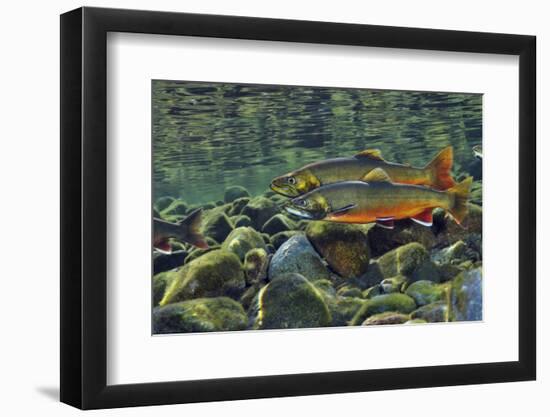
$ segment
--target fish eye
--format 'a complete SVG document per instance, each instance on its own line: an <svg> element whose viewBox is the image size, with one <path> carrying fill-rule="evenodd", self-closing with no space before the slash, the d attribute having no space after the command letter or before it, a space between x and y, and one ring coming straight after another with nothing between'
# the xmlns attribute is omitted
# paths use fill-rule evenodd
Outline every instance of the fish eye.
<svg viewBox="0 0 550 417"><path fill-rule="evenodd" d="M294 185L296 184L296 180L295 177L291 176L292 177L288 177L287 181L289 185Z"/></svg>
<svg viewBox="0 0 550 417"><path fill-rule="evenodd" d="M305 207L307 206L307 201L302 199L303 200L299 200L298 203L300 206Z"/></svg>

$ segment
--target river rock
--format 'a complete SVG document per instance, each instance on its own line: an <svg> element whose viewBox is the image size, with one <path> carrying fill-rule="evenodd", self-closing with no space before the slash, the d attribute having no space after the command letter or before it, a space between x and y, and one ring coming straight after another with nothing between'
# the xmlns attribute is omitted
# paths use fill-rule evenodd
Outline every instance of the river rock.
<svg viewBox="0 0 550 417"><path fill-rule="evenodd" d="M332 320L329 310L320 292L302 275L295 273L278 275L259 292L257 302L251 307L252 325L254 329L308 328L329 326Z"/></svg>
<svg viewBox="0 0 550 417"><path fill-rule="evenodd" d="M162 306L171 303L193 298L226 296L239 297L245 287L245 278L238 256L229 251L221 249L213 250L186 264L177 272L178 276L166 290L163 299L158 303Z"/></svg>
<svg viewBox="0 0 550 417"><path fill-rule="evenodd" d="M405 294L409 295L415 301L418 306L422 306L433 303L439 301L444 300L446 293L445 287L443 285L439 285L435 284L431 281L425 280L420 280L413 283L406 289Z"/></svg>
<svg viewBox="0 0 550 417"><path fill-rule="evenodd" d="M453 321L477 321L482 320L482 272L480 268L463 272L459 275L451 282L450 297L450 319Z"/></svg>
<svg viewBox="0 0 550 417"><path fill-rule="evenodd" d="M188 211L188 204L183 201L178 199L174 199L167 207L160 211L161 216L166 219L170 221L175 221L182 218L184 214Z"/></svg>
<svg viewBox="0 0 550 417"><path fill-rule="evenodd" d="M351 297L362 298L362 292L360 288L352 286L347 286L347 285L338 289L337 294L338 296L343 297Z"/></svg>
<svg viewBox="0 0 550 417"><path fill-rule="evenodd" d="M252 221L251 220L248 216L242 215L235 215L237 216L232 216L231 219L235 227L247 227L252 225Z"/></svg>
<svg viewBox="0 0 550 417"><path fill-rule="evenodd" d="M174 197L168 196L164 196L157 199L154 204L155 209L159 212L161 212L164 210L175 200Z"/></svg>
<svg viewBox="0 0 550 417"><path fill-rule="evenodd" d="M309 222L309 224L306 229L306 235L315 248L323 257L329 265L336 273L345 278L357 277L366 272L369 262L369 248L363 226L359 225L343 224L319 221Z"/></svg>
<svg viewBox="0 0 550 417"><path fill-rule="evenodd" d="M173 270L158 273L153 276L153 285L152 283L153 291L153 305L157 306L164 296L166 290L171 284L173 280L177 278L177 271Z"/></svg>
<svg viewBox="0 0 550 417"><path fill-rule="evenodd" d="M411 315L411 319L420 319L424 320L429 323L444 322L448 322L448 304L444 301L440 301L428 304L427 304L412 312Z"/></svg>
<svg viewBox="0 0 550 417"><path fill-rule="evenodd" d="M273 235L280 232L292 230L296 228L296 226L294 222L284 215L279 213L270 218L262 227L262 232L269 235Z"/></svg>
<svg viewBox="0 0 550 417"><path fill-rule="evenodd" d="M461 226L456 223L449 214L448 216L442 209L434 209L434 229L437 230L436 235L436 244L439 246L449 246L457 241L467 239L470 235L475 234L480 235L482 232L482 208L476 204L470 203L468 204L469 210Z"/></svg>
<svg viewBox="0 0 550 417"><path fill-rule="evenodd" d="M367 233L372 256L377 257L382 255L389 251L412 242L416 242L427 248L433 247L436 242L436 238L432 230L432 228L420 225L409 219L396 221L393 229L386 229L372 224Z"/></svg>
<svg viewBox="0 0 550 417"><path fill-rule="evenodd" d="M322 260L309 241L303 234L299 234L292 237L280 246L273 256L269 267L268 276L271 281L279 275L290 273L297 273L302 275L311 281L330 278L330 275Z"/></svg>
<svg viewBox="0 0 550 417"><path fill-rule="evenodd" d="M224 202L227 203L233 202L235 200L239 198L246 197L250 197L250 195L248 191L244 187L240 186L230 186L225 189L224 196Z"/></svg>
<svg viewBox="0 0 550 417"><path fill-rule="evenodd" d="M247 197L242 197L233 201L229 210L228 213L231 216L233 216L241 214L242 209L247 205L251 198Z"/></svg>
<svg viewBox="0 0 550 417"><path fill-rule="evenodd" d="M251 227L238 227L229 234L222 245L222 249L230 251L236 254L242 262L244 260L246 253L255 248L266 249L266 245L260 233L255 230Z"/></svg>
<svg viewBox="0 0 550 417"><path fill-rule="evenodd" d="M278 207L276 203L269 199L265 197L259 196L251 199L246 206L242 209L241 214L247 215L252 221L253 225L256 230L261 230L266 221L279 212Z"/></svg>
<svg viewBox="0 0 550 417"><path fill-rule="evenodd" d="M232 222L225 212L218 210L211 210L204 216L203 225L203 233L204 235L212 238L216 241L222 243L225 239L233 229L234 227Z"/></svg>
<svg viewBox="0 0 550 417"><path fill-rule="evenodd" d="M403 324L409 320L409 315L399 313L395 312L385 312L383 313L375 314L366 319L361 325L384 325Z"/></svg>
<svg viewBox="0 0 550 417"><path fill-rule="evenodd" d="M399 275L394 277L384 279L380 282L380 286L383 292L383 293L390 294L388 293L402 292L402 288L404 287L407 282L407 278L403 275Z"/></svg>
<svg viewBox="0 0 550 417"><path fill-rule="evenodd" d="M291 237L295 235L301 233L297 231L284 231L275 234L270 238L271 242L275 249L277 249L285 242Z"/></svg>
<svg viewBox="0 0 550 417"><path fill-rule="evenodd" d="M265 249L259 248L253 248L245 255L244 264L245 275L247 284L251 285L265 280L267 277L267 269L269 262L269 256Z"/></svg>
<svg viewBox="0 0 550 417"><path fill-rule="evenodd" d="M219 297L217 298L202 298L180 302L162 307L158 307L153 310L153 333L157 334L199 332L229 331L236 330L244 330L247 325L247 317L243 308L238 302L226 297Z"/></svg>
<svg viewBox="0 0 550 417"><path fill-rule="evenodd" d="M408 314L417 308L413 299L405 294L397 293L393 293L391 294L385 294L377 296L365 301L364 305L360 309L353 318L350 324L353 325L360 325L368 318L372 315L390 311L404 314Z"/></svg>

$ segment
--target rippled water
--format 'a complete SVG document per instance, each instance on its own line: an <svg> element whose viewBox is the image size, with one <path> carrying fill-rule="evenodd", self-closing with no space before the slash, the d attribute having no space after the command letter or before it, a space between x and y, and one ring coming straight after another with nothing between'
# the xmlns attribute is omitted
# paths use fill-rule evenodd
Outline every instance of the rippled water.
<svg viewBox="0 0 550 417"><path fill-rule="evenodd" d="M455 175L465 172L473 161L472 147L482 142L482 95L468 94L268 85L255 85L154 80L153 85L153 111L154 191L155 197L170 195L181 198L192 204L223 199L224 189L230 185L243 185L254 195L267 191L271 178L312 162L337 156L351 156L365 149L378 147L386 160L423 166L444 146L453 145L455 153Z"/></svg>

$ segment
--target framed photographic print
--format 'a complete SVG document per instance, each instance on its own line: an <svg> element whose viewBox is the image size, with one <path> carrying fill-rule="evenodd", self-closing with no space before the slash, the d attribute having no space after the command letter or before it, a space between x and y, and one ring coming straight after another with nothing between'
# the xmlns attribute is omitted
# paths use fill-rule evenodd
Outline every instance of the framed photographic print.
<svg viewBox="0 0 550 417"><path fill-rule="evenodd" d="M535 325L535 38L530 36L129 10L82 8L61 15L61 160L62 164L61 333L61 401L85 409L529 380L536 378Z"/></svg>

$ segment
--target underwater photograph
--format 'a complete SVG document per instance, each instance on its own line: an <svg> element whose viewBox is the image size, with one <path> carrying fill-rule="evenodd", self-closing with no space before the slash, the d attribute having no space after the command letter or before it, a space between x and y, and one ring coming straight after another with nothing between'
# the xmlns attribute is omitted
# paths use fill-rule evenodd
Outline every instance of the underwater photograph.
<svg viewBox="0 0 550 417"><path fill-rule="evenodd" d="M478 321L483 320L482 249L482 94L163 80L151 80L153 169L152 246L152 334L166 334L357 326L400 325Z"/></svg>

